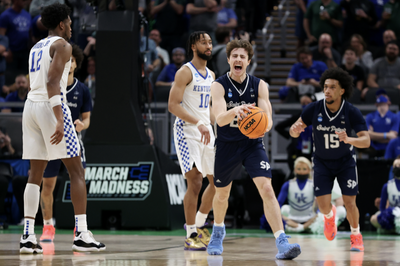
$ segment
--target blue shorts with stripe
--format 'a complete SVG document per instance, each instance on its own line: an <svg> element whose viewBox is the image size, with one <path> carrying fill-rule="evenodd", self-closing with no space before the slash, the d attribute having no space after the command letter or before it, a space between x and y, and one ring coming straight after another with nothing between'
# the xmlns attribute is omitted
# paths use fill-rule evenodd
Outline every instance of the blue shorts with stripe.
<svg viewBox="0 0 400 266"><path fill-rule="evenodd" d="M331 194L334 183L334 179L337 178L338 183L341 189L342 195L352 196L357 195L358 191L358 179L357 172L355 155L351 155L337 160L324 160L314 156L313 160L314 168L314 192L315 196L320 196L324 195Z"/></svg>
<svg viewBox="0 0 400 266"><path fill-rule="evenodd" d="M216 140L216 149L214 169L214 185L217 187L226 187L234 180L239 178L243 165L251 178L258 177L272 177L269 161L267 156L262 138L256 139L247 139L236 142L228 142L218 141L218 137Z"/></svg>
<svg viewBox="0 0 400 266"><path fill-rule="evenodd" d="M58 159L49 161L43 175L44 178L47 178L56 177L59 173L62 161L61 159ZM82 141L79 138L81 150L81 154L80 152L82 164L84 169L86 168L86 160L84 148Z"/></svg>

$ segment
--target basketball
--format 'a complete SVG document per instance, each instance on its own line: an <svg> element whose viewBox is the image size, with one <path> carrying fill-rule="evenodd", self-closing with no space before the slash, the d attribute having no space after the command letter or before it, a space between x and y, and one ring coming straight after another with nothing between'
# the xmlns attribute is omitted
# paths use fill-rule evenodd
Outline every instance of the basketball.
<svg viewBox="0 0 400 266"><path fill-rule="evenodd" d="M255 109L249 109L251 110L246 117L241 120L238 120L239 129L241 133L250 138L256 138L265 133L268 126L268 118L266 112L260 108L256 107L253 108Z"/></svg>

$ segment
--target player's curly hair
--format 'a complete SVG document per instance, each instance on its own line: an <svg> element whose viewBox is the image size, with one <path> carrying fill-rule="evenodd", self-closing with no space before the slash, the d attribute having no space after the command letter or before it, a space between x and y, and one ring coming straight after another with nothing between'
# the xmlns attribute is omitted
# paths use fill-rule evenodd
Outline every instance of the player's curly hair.
<svg viewBox="0 0 400 266"><path fill-rule="evenodd" d="M67 5L63 4L55 3L44 8L44 9L41 14L41 21L42 23L47 29L52 30L56 28L59 24L62 20L63 21L68 18L68 17L71 12L70 8Z"/></svg>
<svg viewBox="0 0 400 266"><path fill-rule="evenodd" d="M79 69L80 69L81 66L84 59L84 55L83 52L78 45L74 44L72 44L72 55L75 59L77 67L76 67L75 71Z"/></svg>
<svg viewBox="0 0 400 266"><path fill-rule="evenodd" d="M342 69L338 67L334 67L336 68L327 69L322 75L320 80L320 84L321 88L324 88L325 81L328 79L333 79L338 81L340 85L345 91L343 95L342 94L342 98L347 99L349 99L352 94L353 90L353 77L348 74L347 72Z"/></svg>
<svg viewBox="0 0 400 266"><path fill-rule="evenodd" d="M211 37L207 32L203 31L195 31L197 32L193 32L189 37L187 44L187 52L188 56L190 56L192 52L193 53L192 49L192 45L196 44L205 34L209 35L211 39Z"/></svg>
<svg viewBox="0 0 400 266"><path fill-rule="evenodd" d="M234 49L241 48L242 48L247 51L248 55L248 60L251 60L254 54L253 48L250 42L246 40L241 40L243 39L237 40L236 39L229 42L226 47L226 53L228 58L230 57L231 53Z"/></svg>

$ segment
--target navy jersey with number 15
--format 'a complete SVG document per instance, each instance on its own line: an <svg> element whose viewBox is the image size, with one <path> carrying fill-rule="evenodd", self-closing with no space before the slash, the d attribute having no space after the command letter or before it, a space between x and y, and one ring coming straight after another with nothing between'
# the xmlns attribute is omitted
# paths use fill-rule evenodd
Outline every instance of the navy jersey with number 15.
<svg viewBox="0 0 400 266"><path fill-rule="evenodd" d="M224 87L225 93L224 98L225 98L227 110L229 110L237 106L245 104L251 104L255 103L257 106L258 95L258 91L260 80L259 78L247 74L247 76L243 82L243 89L237 88L234 81L229 77L229 72L215 80L219 83ZM230 142L243 140L248 138L240 132L237 123L237 117L231 123L222 127L217 126L217 140L220 141Z"/></svg>
<svg viewBox="0 0 400 266"><path fill-rule="evenodd" d="M367 131L366 123L360 111L351 104L344 100L336 113L331 113L327 107L326 107L325 99L310 104L306 106L301 116L302 121L307 125L312 125L313 129L314 147L314 154L315 156L324 160L335 160L350 156L354 154L354 149L352 145L339 141L339 136L334 132L346 131L347 135L351 136L352 129L357 133L361 131Z"/></svg>

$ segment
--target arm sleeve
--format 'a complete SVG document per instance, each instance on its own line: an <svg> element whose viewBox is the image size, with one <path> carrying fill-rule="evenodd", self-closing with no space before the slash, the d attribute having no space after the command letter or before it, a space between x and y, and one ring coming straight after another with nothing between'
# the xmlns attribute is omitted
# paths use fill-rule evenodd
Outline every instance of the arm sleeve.
<svg viewBox="0 0 400 266"><path fill-rule="evenodd" d="M387 186L387 182L383 187L381 193L380 212L381 211L382 211L386 209L386 204L388 199Z"/></svg>
<svg viewBox="0 0 400 266"><path fill-rule="evenodd" d="M289 73L288 78L292 78L296 80L294 81L300 81L298 80L297 69L297 64L296 64L294 65L293 65Z"/></svg>
<svg viewBox="0 0 400 266"><path fill-rule="evenodd" d="M369 73L372 74L373 74L377 75L378 64L380 61L380 59L377 59L372 65L370 68L370 69Z"/></svg>
<svg viewBox="0 0 400 266"><path fill-rule="evenodd" d="M312 120L315 108L316 102L313 102L306 106L301 115L301 118L304 123L308 126L312 124Z"/></svg>
<svg viewBox="0 0 400 266"><path fill-rule="evenodd" d="M289 183L289 181L288 181L284 183L282 187L278 196L278 202L280 206L281 207L282 207L286 200L288 195Z"/></svg>

